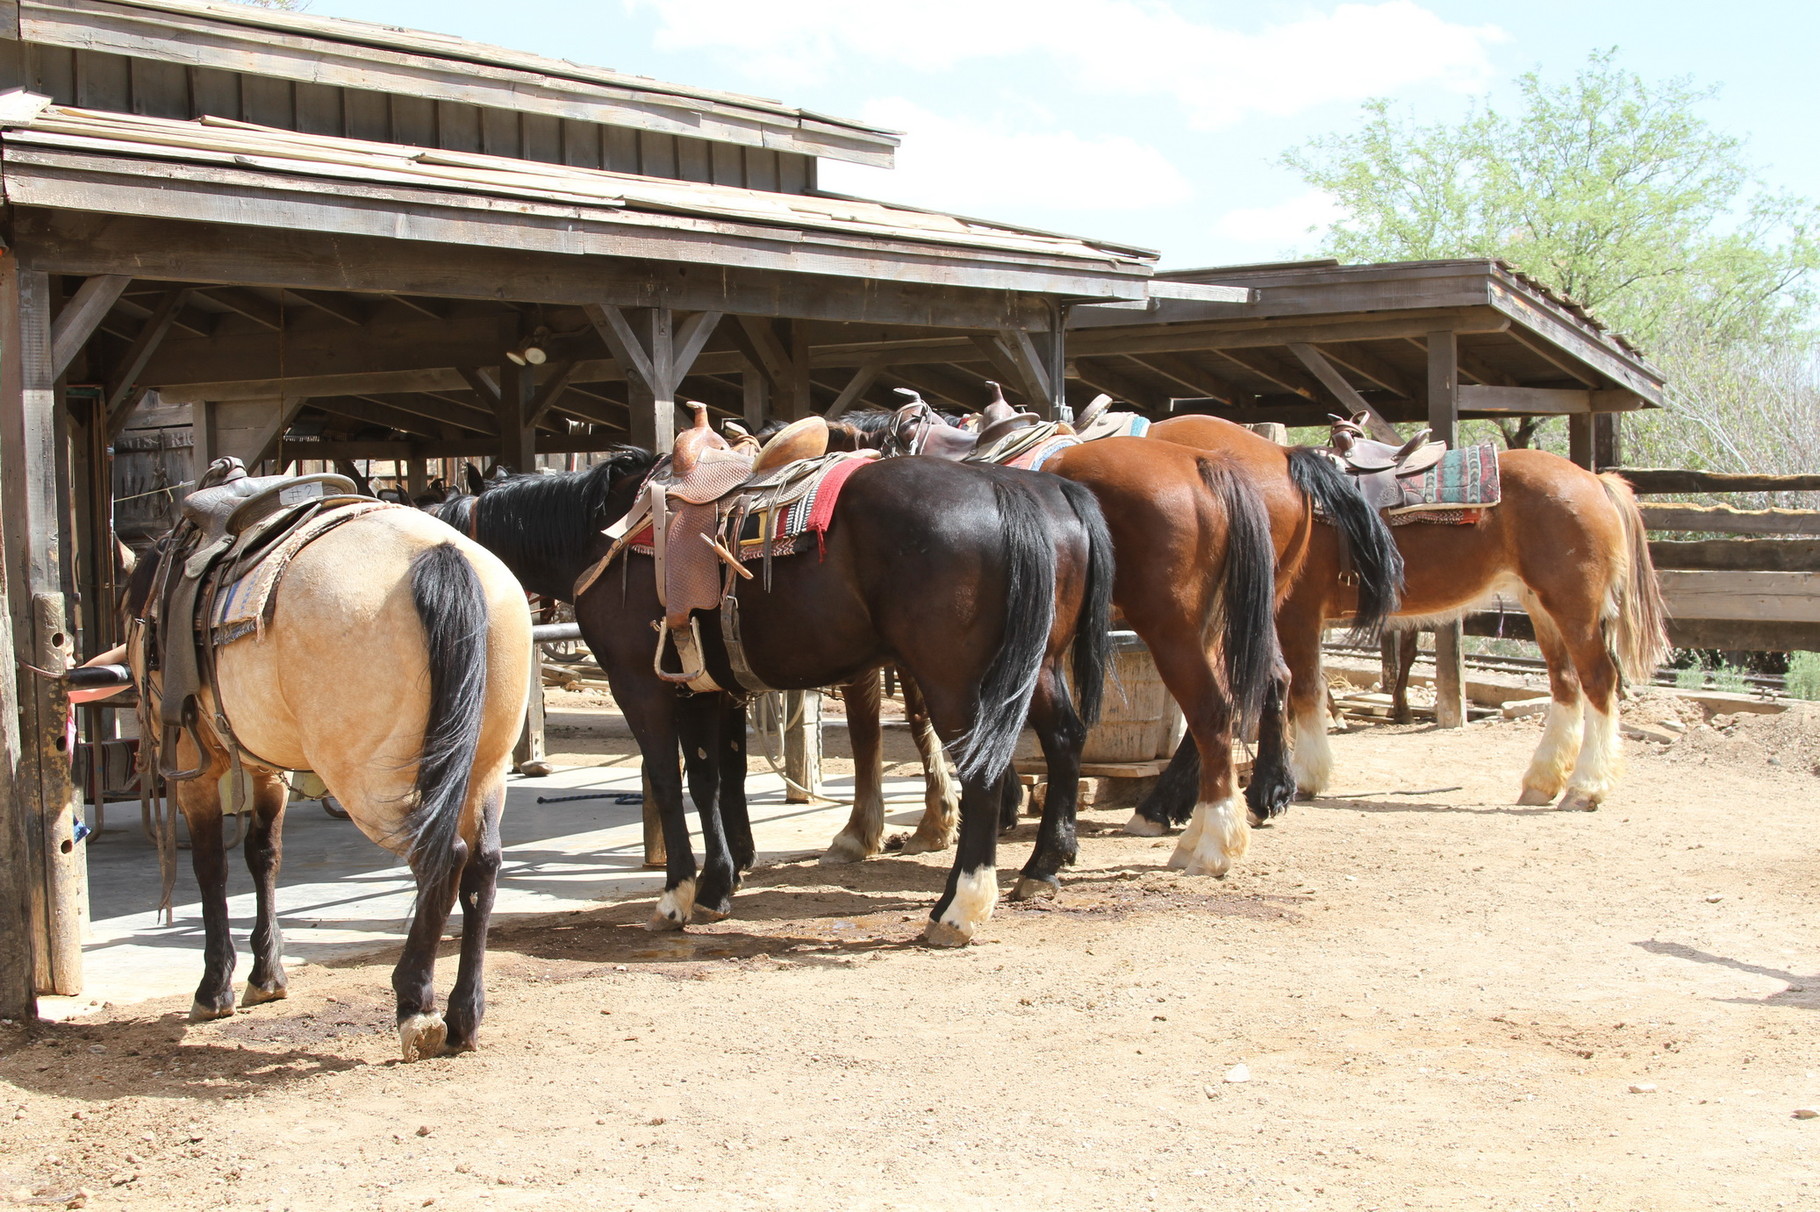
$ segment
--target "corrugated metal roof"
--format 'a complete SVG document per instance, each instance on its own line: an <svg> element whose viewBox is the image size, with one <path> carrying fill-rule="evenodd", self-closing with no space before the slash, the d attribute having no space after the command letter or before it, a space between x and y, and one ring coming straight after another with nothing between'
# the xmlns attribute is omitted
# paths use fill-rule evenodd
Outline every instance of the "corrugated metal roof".
<svg viewBox="0 0 1820 1212"><path fill-rule="evenodd" d="M664 215L949 246L1139 267L1155 260L1148 251L847 197L787 194L565 166L509 158L302 133L219 118L185 121L56 106L30 94L15 93L0 97L0 140L9 147L32 146L251 169L280 175L328 178L385 186L402 186L618 212Z"/></svg>

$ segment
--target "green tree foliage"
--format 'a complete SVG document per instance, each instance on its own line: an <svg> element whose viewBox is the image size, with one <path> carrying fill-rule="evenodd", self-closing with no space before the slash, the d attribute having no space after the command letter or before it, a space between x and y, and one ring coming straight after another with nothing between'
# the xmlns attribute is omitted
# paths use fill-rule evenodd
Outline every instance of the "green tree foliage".
<svg viewBox="0 0 1820 1212"><path fill-rule="evenodd" d="M1603 320L1646 345L1688 338L1690 326L1703 341L1726 342L1792 336L1810 320L1814 299L1812 273L1820 264L1820 214L1809 202L1762 191L1751 176L1740 140L1710 128L1696 110L1709 93L1682 77L1655 84L1617 66L1613 52L1595 53L1576 77L1557 84L1532 71L1520 79L1514 111L1477 106L1456 124L1421 125L1398 115L1386 101L1368 102L1360 128L1317 140L1285 155L1285 163L1337 199L1344 213L1324 234L1325 251L1348 262L1498 256L1593 310Z"/></svg>

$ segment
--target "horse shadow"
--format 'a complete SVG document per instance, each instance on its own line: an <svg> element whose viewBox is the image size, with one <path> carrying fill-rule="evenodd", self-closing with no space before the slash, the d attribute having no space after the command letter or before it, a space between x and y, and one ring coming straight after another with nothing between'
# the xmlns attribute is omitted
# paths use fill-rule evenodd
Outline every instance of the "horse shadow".
<svg viewBox="0 0 1820 1212"><path fill-rule="evenodd" d="M1716 954L1678 943L1652 939L1637 942L1633 945L1652 954L1668 956L1693 962L1715 965L1750 974L1787 982L1787 988L1763 997L1738 997L1718 998L1713 1000L1734 1004L1765 1006L1791 1006L1811 1010L1820 1010L1820 973L1810 977L1802 977L1788 971Z"/></svg>
<svg viewBox="0 0 1820 1212"><path fill-rule="evenodd" d="M85 1019L38 1023L9 1047L0 1047L0 1081L43 1094L103 1105L134 1098L216 1102L247 1097L368 1063L362 1059L313 1046L342 1036L365 1035L390 1027L389 1011L382 1028L363 1021L327 1024L303 1038L273 1041L259 1038L276 1020L254 1022L241 1016L216 1023L191 1024L182 1010L149 1017L99 1021Z"/></svg>

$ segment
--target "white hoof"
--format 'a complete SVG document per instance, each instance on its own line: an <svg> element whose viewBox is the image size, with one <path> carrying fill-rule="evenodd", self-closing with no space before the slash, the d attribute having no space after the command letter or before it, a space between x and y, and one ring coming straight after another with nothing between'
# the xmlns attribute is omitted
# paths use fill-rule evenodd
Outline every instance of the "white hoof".
<svg viewBox="0 0 1820 1212"><path fill-rule="evenodd" d="M251 1006L284 999L288 997L288 988L281 984L269 989L263 989L248 980L241 1001L242 1006Z"/></svg>
<svg viewBox="0 0 1820 1212"><path fill-rule="evenodd" d="M1167 834L1167 826L1151 820L1135 812L1121 828L1125 834L1143 837L1159 837Z"/></svg>
<svg viewBox="0 0 1820 1212"><path fill-rule="evenodd" d="M694 909L695 880L691 879L683 881L674 888L665 890L654 909L652 916L647 923L647 929L656 932L681 930L691 919Z"/></svg>
<svg viewBox="0 0 1820 1212"><path fill-rule="evenodd" d="M1249 828L1236 800L1230 798L1220 801L1204 801L1196 805L1195 814L1171 858L1168 865L1182 870L1187 874L1223 877L1236 859L1243 855L1248 847Z"/></svg>
<svg viewBox="0 0 1820 1212"><path fill-rule="evenodd" d="M840 865L860 862L878 853L880 848L875 844L869 847L865 843L848 833L844 832L834 838L829 848L818 861L824 865Z"/></svg>
<svg viewBox="0 0 1820 1212"><path fill-rule="evenodd" d="M1225 860L1209 861L1197 860L1184 866L1184 874L1195 876L1208 876L1221 879L1225 878L1230 869L1230 862Z"/></svg>
<svg viewBox="0 0 1820 1212"><path fill-rule="evenodd" d="M207 1005L196 999L192 1004L189 1014L189 1020L193 1022L203 1022L233 1017L234 1009L232 1004L225 1007L217 1007Z"/></svg>
<svg viewBox="0 0 1820 1212"><path fill-rule="evenodd" d="M1538 806L1549 805L1554 802L1555 792L1526 784L1517 800L1518 804L1524 806Z"/></svg>
<svg viewBox="0 0 1820 1212"><path fill-rule="evenodd" d="M923 937L926 944L932 947L947 948L963 947L969 944L975 932L975 928L970 925L964 926L938 920L931 920L925 928Z"/></svg>
<svg viewBox="0 0 1820 1212"><path fill-rule="evenodd" d="M1560 811L1570 811L1589 812L1597 810L1602 802L1603 793L1584 789L1570 789L1561 799L1559 805Z"/></svg>
<svg viewBox="0 0 1820 1212"><path fill-rule="evenodd" d="M412 1015L401 1021L398 1027L403 1060L410 1062L441 1055L446 1045L447 1028L439 1012Z"/></svg>

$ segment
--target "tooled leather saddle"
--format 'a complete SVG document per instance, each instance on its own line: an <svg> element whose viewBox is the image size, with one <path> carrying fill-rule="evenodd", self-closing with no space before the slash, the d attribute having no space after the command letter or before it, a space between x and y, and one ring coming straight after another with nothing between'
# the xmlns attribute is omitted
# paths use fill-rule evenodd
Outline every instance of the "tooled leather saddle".
<svg viewBox="0 0 1820 1212"><path fill-rule="evenodd" d="M179 523L159 545L157 563L144 601L135 604L131 642L144 672L159 674L158 694L141 693L142 737L155 739L155 769L169 782L198 778L207 762L186 770L174 765L181 734L189 732L199 753L205 752L198 730L203 690L213 688L215 638L210 627L215 593L266 558L286 540L328 512L354 503L385 507L359 492L352 479L334 474L250 477L238 458L215 459L182 503ZM211 728L229 750L235 792L240 791L241 746L236 742L217 695Z"/></svg>

